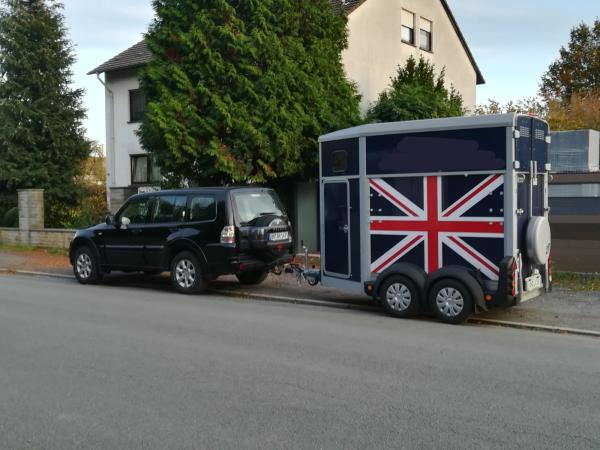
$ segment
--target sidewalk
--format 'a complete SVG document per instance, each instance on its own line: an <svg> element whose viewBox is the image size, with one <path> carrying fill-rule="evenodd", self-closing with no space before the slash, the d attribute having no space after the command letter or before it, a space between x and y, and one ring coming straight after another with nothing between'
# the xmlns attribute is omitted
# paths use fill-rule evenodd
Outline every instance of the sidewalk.
<svg viewBox="0 0 600 450"><path fill-rule="evenodd" d="M477 316L476 318L590 330L600 332L600 292L577 292L557 286L553 292L545 296L534 299L514 308L494 310ZM271 274L265 282L258 286L241 286L233 276L222 277L210 285L212 290L242 295L246 293L257 295L294 298L301 300L305 299L336 303L369 309L378 309L379 305L366 296L347 293L321 286L311 287L306 284L298 285L296 276L287 274L276 276ZM34 251L21 253L0 252L0 269L33 271L66 275L72 275L72 270L67 258L63 256L50 255L45 252ZM151 277L138 274L122 274L116 273L106 277L105 282L111 285L170 290L170 281L167 275Z"/></svg>

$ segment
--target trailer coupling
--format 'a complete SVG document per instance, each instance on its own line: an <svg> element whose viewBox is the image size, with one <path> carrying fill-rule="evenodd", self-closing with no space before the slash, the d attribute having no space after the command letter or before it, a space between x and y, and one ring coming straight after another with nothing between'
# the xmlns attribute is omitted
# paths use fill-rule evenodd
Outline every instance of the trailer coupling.
<svg viewBox="0 0 600 450"><path fill-rule="evenodd" d="M282 273L295 274L299 285L306 281L311 286L316 286L321 280L321 271L313 268L314 269L310 269L308 248L303 246L304 256L304 264L300 265L294 261L283 266L277 266L271 271L276 275L281 275Z"/></svg>

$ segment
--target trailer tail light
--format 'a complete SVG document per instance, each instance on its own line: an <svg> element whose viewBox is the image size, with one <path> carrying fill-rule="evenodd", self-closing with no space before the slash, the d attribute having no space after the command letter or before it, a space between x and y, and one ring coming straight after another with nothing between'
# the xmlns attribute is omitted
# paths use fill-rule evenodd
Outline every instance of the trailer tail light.
<svg viewBox="0 0 600 450"><path fill-rule="evenodd" d="M512 297L516 297L518 293L517 289L518 275L518 265L516 259L513 259L511 266L511 295Z"/></svg>
<svg viewBox="0 0 600 450"><path fill-rule="evenodd" d="M550 253L548 261L548 272L549 282L552 283L553 281L553 265L552 254Z"/></svg>
<svg viewBox="0 0 600 450"><path fill-rule="evenodd" d="M221 235L221 241L220 239L221 244L235 244L235 227L230 225L229 225L223 228Z"/></svg>

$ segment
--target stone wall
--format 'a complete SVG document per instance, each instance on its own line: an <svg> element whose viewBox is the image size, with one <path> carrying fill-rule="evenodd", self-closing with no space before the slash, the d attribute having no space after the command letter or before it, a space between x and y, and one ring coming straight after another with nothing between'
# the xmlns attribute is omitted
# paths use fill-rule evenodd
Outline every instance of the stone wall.
<svg viewBox="0 0 600 450"><path fill-rule="evenodd" d="M20 230L40 229L44 229L44 191L41 189L18 190L19 227Z"/></svg>
<svg viewBox="0 0 600 450"><path fill-rule="evenodd" d="M47 248L62 248L67 249L76 230L64 229L21 230L14 228L0 228L0 244L9 245L28 245Z"/></svg>
<svg viewBox="0 0 600 450"><path fill-rule="evenodd" d="M37 247L54 248L68 248L71 240L74 236L75 230L67 229L44 229L44 191L38 189L18 190L19 224L19 228L0 228L0 244L9 245L29 245Z"/></svg>

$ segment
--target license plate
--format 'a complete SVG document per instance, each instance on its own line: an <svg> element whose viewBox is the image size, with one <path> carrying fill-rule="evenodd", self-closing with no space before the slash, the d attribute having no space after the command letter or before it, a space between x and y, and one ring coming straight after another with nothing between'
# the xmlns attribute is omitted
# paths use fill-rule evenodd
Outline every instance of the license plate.
<svg viewBox="0 0 600 450"><path fill-rule="evenodd" d="M542 275L537 274L532 276L525 279L525 289L526 291L530 291L538 289L543 287Z"/></svg>
<svg viewBox="0 0 600 450"><path fill-rule="evenodd" d="M278 233L271 233L269 236L269 240L272 241L279 241L288 240L289 238L289 232L280 232Z"/></svg>

